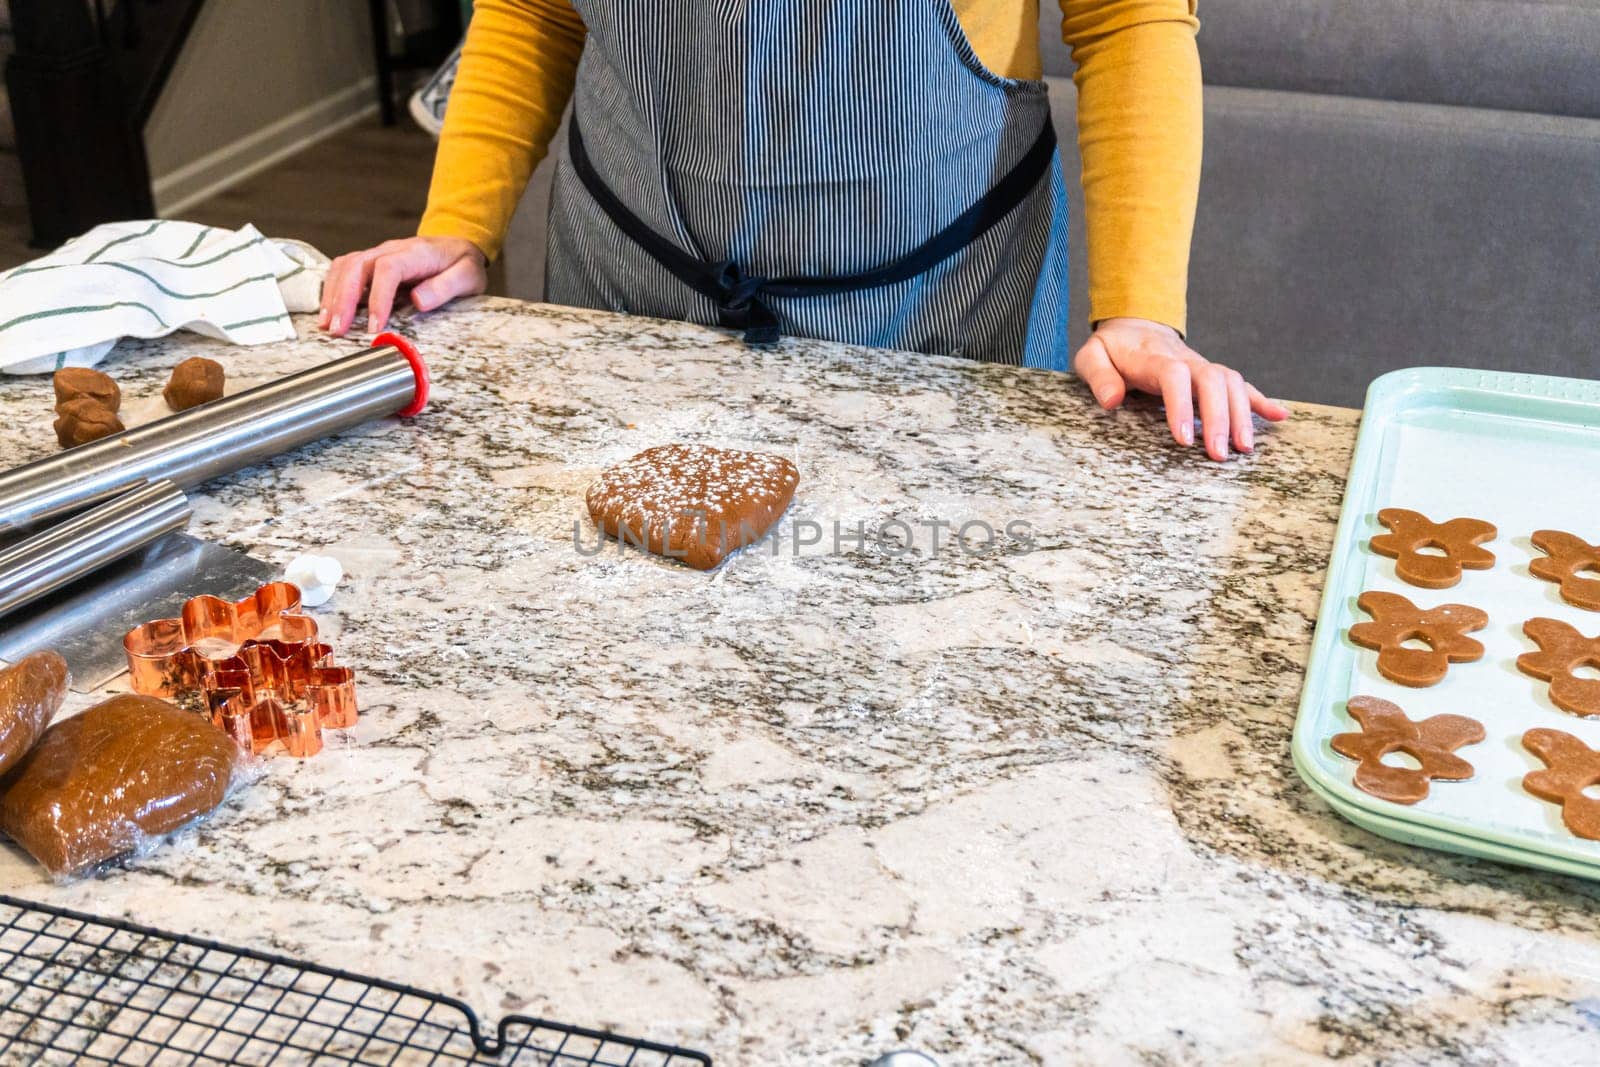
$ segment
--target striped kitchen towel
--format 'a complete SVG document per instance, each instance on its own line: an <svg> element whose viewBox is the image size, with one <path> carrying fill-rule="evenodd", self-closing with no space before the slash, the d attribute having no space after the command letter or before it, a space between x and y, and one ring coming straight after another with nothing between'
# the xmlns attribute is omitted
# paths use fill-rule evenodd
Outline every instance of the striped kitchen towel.
<svg viewBox="0 0 1600 1067"><path fill-rule="evenodd" d="M266 239L251 225L235 231L179 221L144 220L100 225L48 255L0 275L0 371L16 374L49 373L66 366L94 366L124 337L155 338L183 328L244 346L286 340L297 336L289 313L316 310L329 259L303 242Z"/></svg>

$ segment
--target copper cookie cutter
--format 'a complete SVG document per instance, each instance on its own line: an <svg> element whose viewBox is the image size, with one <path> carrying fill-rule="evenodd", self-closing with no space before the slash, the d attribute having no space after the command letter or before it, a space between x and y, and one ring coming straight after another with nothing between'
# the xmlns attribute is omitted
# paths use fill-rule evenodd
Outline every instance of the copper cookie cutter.
<svg viewBox="0 0 1600 1067"><path fill-rule="evenodd" d="M260 587L255 594L236 603L209 596L194 597L184 604L178 617L145 623L124 637L133 690L137 693L169 699L204 713L243 748L258 754L280 740L297 759L314 755L322 749L321 730L354 727L358 717L353 670L333 665L333 647L320 641L316 620L301 613L301 591L291 583L277 582Z"/></svg>

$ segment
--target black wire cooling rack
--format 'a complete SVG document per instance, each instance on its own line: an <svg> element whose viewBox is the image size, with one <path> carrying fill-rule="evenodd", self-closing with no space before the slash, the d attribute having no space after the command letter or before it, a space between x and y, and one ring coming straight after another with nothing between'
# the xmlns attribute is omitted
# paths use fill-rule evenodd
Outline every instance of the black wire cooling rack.
<svg viewBox="0 0 1600 1067"><path fill-rule="evenodd" d="M508 1065L551 1067L709 1067L711 1060L702 1053L522 1016L504 1018L493 1037L485 1035L473 1010L456 999L283 957L0 896L0 1064L210 1065L215 1064Z"/></svg>

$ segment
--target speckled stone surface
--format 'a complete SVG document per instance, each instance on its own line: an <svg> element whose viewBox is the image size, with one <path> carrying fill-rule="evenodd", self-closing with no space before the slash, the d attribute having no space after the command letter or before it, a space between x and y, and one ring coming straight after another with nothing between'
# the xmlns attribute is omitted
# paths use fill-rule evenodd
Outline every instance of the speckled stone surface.
<svg viewBox="0 0 1600 1067"><path fill-rule="evenodd" d="M197 500L197 532L281 563L304 549L336 555L351 578L319 616L362 681L362 724L308 763L277 757L206 824L95 880L52 886L11 846L0 850L0 890L304 957L461 996L489 1018L517 1011L688 1044L727 1064L858 1064L893 1048L919 1047L946 1064L1265 1062L1593 1062L1600 1047L1600 889L1587 883L1404 847L1349 826L1310 794L1291 770L1289 737L1356 422L1355 412L1301 407L1288 425L1262 433L1258 457L1218 466L1172 448L1153 405L1106 416L1070 377L798 342L760 355L713 331L494 300L405 323L435 366L436 403L416 421L374 425L214 485ZM675 440L782 452L803 475L778 548L750 549L710 575L610 547L596 556L582 495L601 467ZM301 324L301 342L242 351L194 339L127 348L108 363L129 397L154 396L179 358L217 357L242 384L353 351ZM0 380L0 463L14 464L52 448L47 381ZM932 523L984 523L1003 532L990 552L973 525L964 551Z"/></svg>

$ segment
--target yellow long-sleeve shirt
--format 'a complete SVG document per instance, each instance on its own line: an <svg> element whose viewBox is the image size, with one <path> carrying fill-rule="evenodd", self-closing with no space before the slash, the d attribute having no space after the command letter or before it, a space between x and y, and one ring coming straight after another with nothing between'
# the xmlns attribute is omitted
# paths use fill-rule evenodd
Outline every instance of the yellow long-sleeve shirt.
<svg viewBox="0 0 1600 1067"><path fill-rule="evenodd" d="M1194 0L1062 0L1063 34L1077 66L1079 142L1083 163L1091 320L1131 315L1185 329L1187 273L1201 159L1201 90ZM477 0L441 137L429 199L419 234L464 237L495 257L532 169L545 155L571 94L587 30L569 0ZM977 56L1002 76L1034 80L1042 70L1036 30L1039 0L951 0Z"/></svg>

